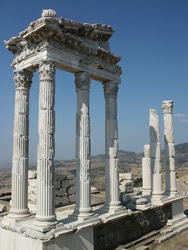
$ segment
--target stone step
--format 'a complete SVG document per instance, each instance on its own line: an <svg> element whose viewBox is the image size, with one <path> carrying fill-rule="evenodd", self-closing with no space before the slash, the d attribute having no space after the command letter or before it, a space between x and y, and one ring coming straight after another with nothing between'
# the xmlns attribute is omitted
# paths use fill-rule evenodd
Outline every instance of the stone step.
<svg viewBox="0 0 188 250"><path fill-rule="evenodd" d="M147 245L155 241L157 235L158 236L160 234L160 230L156 230L154 231L149 233L143 236L136 240L124 245L123 248L126 248L124 249L128 248L138 245L139 245L141 242L143 247L143 245Z"/></svg>

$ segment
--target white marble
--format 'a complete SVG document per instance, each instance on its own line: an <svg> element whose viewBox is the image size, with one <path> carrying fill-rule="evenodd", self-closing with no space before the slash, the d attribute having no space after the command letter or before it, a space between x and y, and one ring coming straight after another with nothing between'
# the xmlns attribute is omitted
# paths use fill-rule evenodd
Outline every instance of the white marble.
<svg viewBox="0 0 188 250"><path fill-rule="evenodd" d="M111 82L104 83L105 108L105 153L106 157L105 166L106 188L106 195L105 208L110 212L114 212L120 209L121 209L121 207L119 197L119 182L118 159L118 135L117 112L117 98L118 86L116 82L111 81Z"/></svg>
<svg viewBox="0 0 188 250"><path fill-rule="evenodd" d="M167 100L169 101L164 101L163 100L162 105L164 120L164 139L165 157L165 161L166 181L166 191L165 189L166 195L175 196L177 193L176 181L175 162L175 151L174 140L173 121L172 115L173 109L173 101L171 100Z"/></svg>
<svg viewBox="0 0 188 250"><path fill-rule="evenodd" d="M109 25L80 23L64 18L56 18L56 12L50 9L42 11L42 17L32 23L17 36L5 42L6 47L14 54L12 65L17 71L16 82L18 86L16 90L14 136L13 169L13 179L12 204L10 216L19 218L8 218L4 225L6 229L3 246L7 245L6 250L14 249L26 248L44 249L42 240L53 237L65 233L69 233L75 230L80 231L81 228L91 226L100 222L99 216L95 216L92 210L91 205L90 162L90 127L89 104L89 93L90 79L96 80L104 84L104 88L106 104L105 140L106 144L106 207L112 214L105 216L105 220L118 217L117 211L122 211L122 217L126 212L121 207L119 199L119 175L118 168L117 101L117 86L120 81L121 67L117 65L121 58L110 51L109 40L114 31ZM75 74L76 78L77 102L76 143L76 159L77 163L76 186L76 206L74 214L74 223L66 225L62 223L57 224L55 211L54 168L55 142L54 138L55 128L55 113L54 109L55 95L55 67ZM40 79L39 108L38 130L39 136L37 162L37 211L36 216L25 217L22 221L19 217L29 215L27 206L28 162L28 124L29 90L32 74L39 68ZM92 237L94 231L87 229L84 235L78 232L72 237L67 235L58 242L72 249L72 245L80 245L91 250L94 246ZM30 183L36 187L36 182L33 178ZM48 249L54 248L54 243ZM74 226L76 221L77 225L76 230ZM31 237L29 241L25 236Z"/></svg>
<svg viewBox="0 0 188 250"><path fill-rule="evenodd" d="M142 183L143 181L142 195L150 195L151 193L151 166L150 149L150 145L144 145L144 157L142 159Z"/></svg>
<svg viewBox="0 0 188 250"><path fill-rule="evenodd" d="M159 119L157 113L157 111L153 109L150 109L149 123L150 129L150 153L151 161L152 181L152 202L155 202L156 198L158 200L162 198L163 197L162 182L161 168L160 159L160 136L159 123Z"/></svg>
<svg viewBox="0 0 188 250"><path fill-rule="evenodd" d="M11 217L21 217L29 215L27 200L28 172L28 160L29 162L28 156L29 150L28 152L29 136L29 92L32 80L32 73L25 70L15 71L14 76L16 90L15 91L15 102L14 121L13 144L12 172L12 196L11 207L9 215Z"/></svg>
<svg viewBox="0 0 188 250"><path fill-rule="evenodd" d="M90 75L85 72L79 72L75 74L75 81L77 96L77 103L76 126L76 202L75 213L79 218L83 218L88 217L93 214L91 207L91 194L90 171L91 164L90 159L90 126L89 103L90 79Z"/></svg>
<svg viewBox="0 0 188 250"><path fill-rule="evenodd" d="M37 189L38 187L37 196L37 209L36 220L35 224L40 226L47 226L53 224L56 218L55 213L55 201L54 178L54 166L55 144L54 134L55 132L55 113L54 109L55 97L55 64L50 61L43 61L39 66L40 85L39 96L39 117L38 126L39 140L38 145L37 168Z"/></svg>

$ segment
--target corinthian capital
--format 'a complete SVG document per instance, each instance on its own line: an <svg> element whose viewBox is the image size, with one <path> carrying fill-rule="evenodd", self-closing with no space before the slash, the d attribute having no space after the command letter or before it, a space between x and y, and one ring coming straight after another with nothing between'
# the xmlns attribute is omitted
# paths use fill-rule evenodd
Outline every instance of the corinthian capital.
<svg viewBox="0 0 188 250"><path fill-rule="evenodd" d="M33 73L29 71L25 70L16 70L14 71L14 75L15 87L17 88L21 88L19 87L23 88L30 89L31 86Z"/></svg>
<svg viewBox="0 0 188 250"><path fill-rule="evenodd" d="M75 74L75 83L77 92L79 90L88 90L89 92L90 86L90 75L86 72L78 72L76 73Z"/></svg>
<svg viewBox="0 0 188 250"><path fill-rule="evenodd" d="M163 101L162 104L163 113L166 114L172 114L173 108L173 100L166 100L168 101Z"/></svg>
<svg viewBox="0 0 188 250"><path fill-rule="evenodd" d="M51 61L42 61L44 62L40 63L39 68L39 72L40 80L50 80L55 78L55 63Z"/></svg>
<svg viewBox="0 0 188 250"><path fill-rule="evenodd" d="M105 98L117 98L118 86L118 84L116 82L110 81L106 83L104 83L104 94Z"/></svg>

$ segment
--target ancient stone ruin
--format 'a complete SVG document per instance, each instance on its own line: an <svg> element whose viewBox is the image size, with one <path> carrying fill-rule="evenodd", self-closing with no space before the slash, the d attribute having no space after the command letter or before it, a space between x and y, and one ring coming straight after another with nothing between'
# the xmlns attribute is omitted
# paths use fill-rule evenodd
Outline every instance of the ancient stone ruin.
<svg viewBox="0 0 188 250"><path fill-rule="evenodd" d="M42 17L32 23L16 37L5 42L6 47L13 53L14 59L12 65L14 67L15 97L14 130L12 169L12 191L11 208L8 214L2 217L0 228L0 239L4 250L15 250L26 249L30 250L90 249L108 249L130 241L165 225L166 221L173 226L180 222L187 223L182 207L183 195L177 193L175 175L173 130L172 125L172 101L163 103L165 131L166 180L166 193L163 192L161 178L159 123L156 110L150 110L150 145L145 146L143 162L143 195L130 196L129 202L121 204L120 197L120 192L133 192L132 182L134 177L121 174L119 188L118 155L117 94L120 81L121 69L117 64L120 60L119 56L115 55L110 51L109 40L114 31L111 26L96 24L79 23L65 18L56 18L56 12L52 10L43 10ZM55 211L55 172L54 167L55 145L54 135L55 131L55 76L56 68L64 70L74 74L77 97L76 130L76 178L75 187L66 186L67 189L72 188L69 194L75 194L75 208L71 211L59 209ZM90 156L90 117L89 104L90 82L91 78L101 82L104 89L105 107L105 158L106 196L104 206L91 207ZM38 145L37 164L37 178L34 179L37 190L35 198L36 204L36 213L31 213L28 207L28 167L29 161L28 157L29 151L28 147L29 139L29 95L33 73L39 69L40 86L39 95ZM147 219L148 228L143 227L142 217ZM153 224L153 218L157 210L157 222ZM136 228L140 228L135 235L131 232ZM134 210L141 211L135 215ZM29 183L33 182L30 175ZM63 181L61 187L63 192Z"/></svg>

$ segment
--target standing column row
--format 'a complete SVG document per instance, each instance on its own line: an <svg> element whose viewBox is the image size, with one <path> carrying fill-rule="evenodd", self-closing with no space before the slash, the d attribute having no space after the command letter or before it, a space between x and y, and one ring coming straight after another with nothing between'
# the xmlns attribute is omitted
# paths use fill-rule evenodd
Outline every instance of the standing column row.
<svg viewBox="0 0 188 250"><path fill-rule="evenodd" d="M118 208L118 211L121 207L119 197L119 183L118 160L118 135L117 112L117 96L118 88L117 84L112 81L108 82L104 84L105 107L105 150L106 160L105 165L106 187L106 200L105 205L106 209L110 212L115 212Z"/></svg>
<svg viewBox="0 0 188 250"><path fill-rule="evenodd" d="M53 224L56 218L55 213L55 200L54 177L54 166L55 144L54 134L55 132L55 113L54 109L55 99L55 63L48 61L43 61L39 66L40 85L39 96L39 112L38 127L39 141L38 145L37 168L37 209L36 220L35 224L40 226L47 226Z"/></svg>
<svg viewBox="0 0 188 250"><path fill-rule="evenodd" d="M89 104L90 79L90 75L85 72L79 72L75 74L75 81L77 96L77 103L76 126L76 198L75 215L81 218L85 218L93 214L91 207L91 195L90 172L90 127Z"/></svg>
<svg viewBox="0 0 188 250"><path fill-rule="evenodd" d="M29 92L32 81L32 73L28 71L24 70L14 71L15 88L16 86L15 95L15 100L14 121L13 144L12 174L12 196L11 207L9 215L11 217L21 217L28 216L29 214L27 202L28 192L27 194L28 186L28 156L29 134Z"/></svg>

